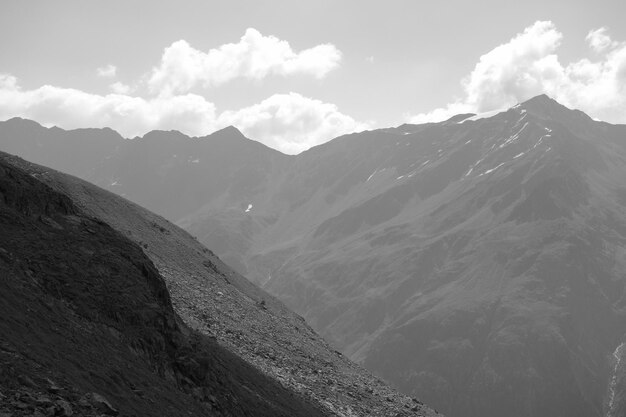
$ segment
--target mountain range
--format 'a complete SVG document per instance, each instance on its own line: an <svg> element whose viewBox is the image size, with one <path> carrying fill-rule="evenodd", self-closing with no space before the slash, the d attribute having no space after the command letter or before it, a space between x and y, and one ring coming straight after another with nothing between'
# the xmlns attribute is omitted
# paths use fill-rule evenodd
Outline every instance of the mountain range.
<svg viewBox="0 0 626 417"><path fill-rule="evenodd" d="M592 120L582 112L564 107L546 96L539 96L511 108L485 115L464 114L440 123L401 126L342 136L295 156L287 156L248 139L232 127L205 137L191 138L176 132L155 131L128 141L109 129L62 130L15 118L0 124L0 149L80 177L158 213L190 232L225 262L292 308L341 352L392 383L407 395L417 396L449 416L487 417L574 416L618 416L626 412L620 350L626 331L624 292L626 257L626 127ZM103 212L123 230L133 221ZM176 309L176 281L165 276Z"/></svg>

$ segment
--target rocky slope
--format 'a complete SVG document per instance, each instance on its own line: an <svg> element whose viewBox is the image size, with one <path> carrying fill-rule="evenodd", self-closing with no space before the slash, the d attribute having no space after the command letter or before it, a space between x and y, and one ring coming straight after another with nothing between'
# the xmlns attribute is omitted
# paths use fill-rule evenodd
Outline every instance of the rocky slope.
<svg viewBox="0 0 626 417"><path fill-rule="evenodd" d="M0 309L0 413L4 416L88 416L111 415L163 416L182 415L258 416L327 415L319 407L308 402L218 344L215 340L190 329L174 312L164 280L140 247L100 220L87 215L66 196L55 191L13 165L3 156L0 160Z"/></svg>
<svg viewBox="0 0 626 417"><path fill-rule="evenodd" d="M222 145L212 149L225 165L194 163L201 142L211 153L211 140L187 139L190 162L182 164L164 144L153 166L132 165L128 151L110 156L135 170L118 179L123 184L133 179L148 184L168 169L194 176L185 166L192 163L198 175L209 174L220 186L192 203L183 198L187 213L167 214L239 270L287 303L344 353L400 387L406 394L417 395L450 416L614 416L626 405L618 387L623 385L623 367L615 368L615 350L625 339L624 273L626 260L626 127L594 121L579 111L568 109L543 95L495 115L460 115L440 124L409 125L344 136L291 158L244 139L232 129L214 134L231 137L239 156L254 148L259 160L251 173L244 158L227 160ZM182 173L174 185L159 182L162 194L194 195L195 184L187 186ZM144 198L139 186L123 191L136 202ZM153 209L164 214L167 207L154 202ZM618 389L611 405L611 380ZM99 167L88 175L103 179ZM7 142L3 129L0 124L0 144Z"/></svg>
<svg viewBox="0 0 626 417"><path fill-rule="evenodd" d="M199 337L211 336L227 353L232 352L254 366L245 369L261 370L262 377L278 381L280 390L272 391L277 382L267 383L267 390L286 402L293 397L296 404L310 408L304 415L335 415L428 416L436 414L417 400L399 394L334 350L307 325L302 318L291 312L279 302L222 263L215 255L182 230L158 216L134 204L81 180L3 153L0 158L4 163L27 173L30 179L40 182L66 198L88 217L109 227L140 247L164 279L171 296L174 309ZM243 400L253 408L256 403ZM194 366L188 365L189 372L194 371Z"/></svg>

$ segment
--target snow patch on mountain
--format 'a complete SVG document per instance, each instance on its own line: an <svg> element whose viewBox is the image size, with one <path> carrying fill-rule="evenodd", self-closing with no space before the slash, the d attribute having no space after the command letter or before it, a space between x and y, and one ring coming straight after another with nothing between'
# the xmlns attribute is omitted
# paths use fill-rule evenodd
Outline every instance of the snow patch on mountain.
<svg viewBox="0 0 626 417"><path fill-rule="evenodd" d="M490 118L496 115L505 111L507 110L505 109L499 109L497 110L496 110L480 113L463 120L463 121L459 123L464 123L468 121L476 121L482 119Z"/></svg>

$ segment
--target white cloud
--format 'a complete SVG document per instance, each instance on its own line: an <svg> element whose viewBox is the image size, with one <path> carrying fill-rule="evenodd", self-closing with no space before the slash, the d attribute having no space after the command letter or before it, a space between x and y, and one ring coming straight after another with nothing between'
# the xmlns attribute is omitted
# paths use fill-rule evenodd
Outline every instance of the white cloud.
<svg viewBox="0 0 626 417"><path fill-rule="evenodd" d="M115 77L117 71L117 67L114 65L110 64L106 65L107 66L97 68L96 72L98 76L106 78L111 78Z"/></svg>
<svg viewBox="0 0 626 417"><path fill-rule="evenodd" d="M190 93L191 89L199 85L207 87L223 84L236 78L261 79L269 75L285 75L301 74L321 79L340 64L341 53L333 44L323 44L295 52L288 43L273 36L265 36L250 27L237 43L225 44L205 52L193 48L184 40L175 42L164 50L159 65L134 83L128 84L116 81L109 84L110 94L94 94L75 89L45 85L36 89L23 90L14 76L0 73L0 120L17 116L35 120L46 126L54 125L68 129L83 127L111 127L126 137L138 136L155 129L169 130L174 129L193 136L205 135L228 125L235 125L250 137L276 149L289 153L296 153L340 135L368 127L339 111L337 106L294 93L273 95L259 103L243 108L217 113L215 105L199 95ZM98 76L113 79L118 68L110 64L97 69ZM135 95L146 87L150 94L147 98Z"/></svg>
<svg viewBox="0 0 626 417"><path fill-rule="evenodd" d="M296 153L329 140L338 135L368 128L365 124L359 123L352 118L339 112L336 105L305 97L295 93L273 95L259 103L239 110L224 112L218 115L214 104L196 94L162 96L146 99L122 93L102 95L87 93L79 90L46 85L33 90L22 90L16 78L7 74L0 74L0 121L17 116L32 119L48 126L54 125L69 129L83 127L111 127L126 137L142 135L153 129L176 130L195 136L205 135L228 125L234 125L242 130L246 135L271 147L287 153Z"/></svg>
<svg viewBox="0 0 626 417"><path fill-rule="evenodd" d="M357 122L351 117L341 113L336 105L305 97L296 93L276 94L264 100L260 103L237 111L228 111L219 116L220 124L237 126L248 136L254 138L268 146L289 154L295 154L314 146L324 143L337 136L369 128L366 124Z"/></svg>
<svg viewBox="0 0 626 417"><path fill-rule="evenodd" d="M586 37L586 39L592 49L597 52L601 52L612 46L613 43L610 38L607 34L607 28L603 27L602 28L591 30Z"/></svg>
<svg viewBox="0 0 626 417"><path fill-rule="evenodd" d="M1 73L0 74L0 91L5 90L13 90L18 88L17 79L17 78L9 74Z"/></svg>
<svg viewBox="0 0 626 417"><path fill-rule="evenodd" d="M118 94L128 94L134 90L128 85L118 81L109 85L109 87L113 93Z"/></svg>
<svg viewBox="0 0 626 417"><path fill-rule="evenodd" d="M159 65L153 68L148 80L148 85L151 92L163 95L187 92L198 84L208 87L222 84L236 78L261 79L271 74L279 75L304 74L322 78L329 72L337 67L341 58L341 53L333 44L322 44L296 53L287 42L272 36L264 36L257 30L249 28L237 43L225 44L217 48L204 52L192 47L185 40L180 40L165 48Z"/></svg>
<svg viewBox="0 0 626 417"><path fill-rule="evenodd" d="M430 112L406 117L412 123L443 120L455 114L469 112L479 113L508 107L542 93L546 93L567 106L578 108L597 118L616 123L626 123L626 43L612 41L603 28L589 32L586 39L592 49L600 54L598 60L583 59L564 65L560 63L556 54L563 36L550 21L540 21L527 28L508 42L497 47L481 57L473 70L462 82L464 96L443 107Z"/></svg>
<svg viewBox="0 0 626 417"><path fill-rule="evenodd" d="M45 125L54 125L69 129L83 127L111 127L127 137L132 137L143 134L152 129L177 129L193 135L205 134L215 129L215 106L200 96L191 94L163 98L159 97L147 100L142 98L119 94L97 95L70 88L61 88L47 85L31 90L21 90L14 76L0 74L0 121L17 116L35 120Z"/></svg>

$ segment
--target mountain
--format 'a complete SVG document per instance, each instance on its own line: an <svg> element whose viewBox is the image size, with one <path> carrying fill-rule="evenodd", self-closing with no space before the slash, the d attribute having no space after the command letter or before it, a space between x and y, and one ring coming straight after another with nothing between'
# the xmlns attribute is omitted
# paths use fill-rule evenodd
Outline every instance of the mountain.
<svg viewBox="0 0 626 417"><path fill-rule="evenodd" d="M4 370L0 377L0 396L11 399L1 411L56 407L57 415L72 415L64 409L66 405L81 415L100 415L103 401L123 415L190 415L347 416L351 415L432 416L437 414L417 400L401 395L329 347L300 317L221 262L215 255L182 230L162 218L122 198L79 179L0 152L0 210L3 234L0 238L0 267L6 276L0 296L1 313L10 320L0 323L3 336L0 355Z"/></svg>
<svg viewBox="0 0 626 417"><path fill-rule="evenodd" d="M203 186L173 174L177 182L168 184L158 176L169 169L194 175L168 149L148 168L124 149L106 156L91 174L91 181L107 184L100 172L123 173L113 165L122 162L131 169L114 181L157 183L161 194L198 196L196 201L182 197L180 213L152 200L147 206L185 228L239 271L288 304L343 353L390 381L407 394L418 396L449 416L513 417L560 416L615 416L624 414L622 349L626 328L624 297L626 243L626 127L595 121L580 111L568 109L546 96L539 96L506 110L483 115L460 115L441 123L407 125L343 136L295 156L286 157L245 138L232 129L205 138L180 138L190 147L185 162L204 146L222 163L197 164L196 181L210 177L212 193L202 194ZM227 159L221 146L211 147L211 137L228 133L239 159ZM129 199L144 202L141 187L123 190ZM242 155L259 155L252 170ZM5 125L0 123L0 147L5 148ZM147 139L143 139L145 152L157 152ZM31 142L26 135L19 135L20 141Z"/></svg>
<svg viewBox="0 0 626 417"><path fill-rule="evenodd" d="M218 344L215 340L189 328L173 310L165 282L141 248L105 223L86 214L68 197L57 192L9 162L5 155L0 155L0 296L0 332L2 336L0 343L0 412L4 415L28 411L28 415L96 416L115 415L170 416L174 415L265 416L324 416L321 410Z"/></svg>

